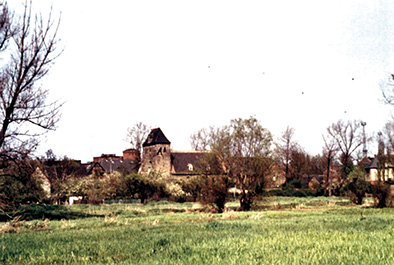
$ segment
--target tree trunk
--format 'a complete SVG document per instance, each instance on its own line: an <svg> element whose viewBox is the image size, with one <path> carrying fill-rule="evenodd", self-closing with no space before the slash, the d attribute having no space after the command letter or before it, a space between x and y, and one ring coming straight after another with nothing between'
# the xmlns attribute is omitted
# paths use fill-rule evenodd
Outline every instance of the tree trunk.
<svg viewBox="0 0 394 265"><path fill-rule="evenodd" d="M248 197L248 194L244 191L243 191L240 198L240 211L249 211L251 208L251 200L249 195Z"/></svg>
<svg viewBox="0 0 394 265"><path fill-rule="evenodd" d="M328 186L329 182L330 173L331 159L331 154L329 153L327 160L327 174L326 183Z"/></svg>

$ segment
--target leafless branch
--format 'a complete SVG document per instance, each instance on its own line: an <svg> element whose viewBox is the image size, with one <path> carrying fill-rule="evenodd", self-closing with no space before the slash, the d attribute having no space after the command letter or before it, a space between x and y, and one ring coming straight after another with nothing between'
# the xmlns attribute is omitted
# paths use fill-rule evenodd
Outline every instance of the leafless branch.
<svg viewBox="0 0 394 265"><path fill-rule="evenodd" d="M43 90L40 86L40 82L48 73L50 68L56 59L63 51L58 49L59 39L57 36L60 23L60 19L55 23L52 18L52 10L49 14L46 21L41 14L37 15L32 15L32 1L25 1L24 12L18 20L11 21L11 17L8 9L2 13L0 11L0 31L1 29L1 15L4 21L10 21L7 35L10 43L9 47L11 55L10 60L3 68L0 73L0 144L1 152L5 153L10 152L9 148L21 148L24 154L31 152L36 146L38 142L37 137L49 130L54 130L60 117L60 109L63 104L58 101L47 103L48 90ZM36 128L33 134L28 131L31 126ZM22 145L28 146L30 148L23 148ZM38 129L43 129L40 133Z"/></svg>
<svg viewBox="0 0 394 265"><path fill-rule="evenodd" d="M142 146L143 142L147 137L150 132L151 128L142 122L138 122L132 127L127 129L127 133L126 140L127 142L131 143L132 147L133 148L139 151L140 155L142 154Z"/></svg>

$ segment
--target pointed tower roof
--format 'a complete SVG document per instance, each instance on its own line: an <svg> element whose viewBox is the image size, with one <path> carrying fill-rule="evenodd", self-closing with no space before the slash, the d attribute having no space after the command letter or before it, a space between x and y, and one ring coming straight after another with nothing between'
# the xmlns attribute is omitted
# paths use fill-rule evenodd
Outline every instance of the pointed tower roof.
<svg viewBox="0 0 394 265"><path fill-rule="evenodd" d="M170 144L170 141L169 141L159 127L154 129L153 128L147 138L143 144L143 147L150 146L158 144Z"/></svg>

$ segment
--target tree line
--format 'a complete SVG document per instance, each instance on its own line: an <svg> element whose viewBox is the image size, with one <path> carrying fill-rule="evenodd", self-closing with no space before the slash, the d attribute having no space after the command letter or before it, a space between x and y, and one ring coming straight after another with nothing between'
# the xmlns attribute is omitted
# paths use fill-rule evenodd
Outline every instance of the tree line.
<svg viewBox="0 0 394 265"><path fill-rule="evenodd" d="M8 205L50 200L42 188L42 178L38 177L37 169L47 176L51 185L51 194L60 197L81 193L90 202L95 203L107 198L137 198L143 201L155 198L169 198L182 201L188 197L209 204L214 204L218 211L222 211L229 196L228 190L235 187L237 191L241 210L250 210L256 197L264 195L267 176L274 171L280 171L284 176L282 190L291 188L298 189L302 188L301 179L305 176L317 175L324 176L324 183L320 183L319 189L326 195L340 195L350 191L355 203L361 203L366 193L373 193L379 207L389 206L391 202L390 186L385 177L387 173L387 165L393 165L394 135L394 124L390 121L374 138L363 135L363 124L360 120L348 121L340 120L330 125L323 137L324 143L321 154L313 155L307 153L303 147L293 139L295 129L286 127L278 140L255 117L234 119L226 126L204 128L191 135L192 148L196 150L209 150L201 163L199 174L188 179L164 179L157 171L147 176L142 176L132 172L122 172L106 175L95 174L87 175L79 163L72 159L56 157L52 152L48 152L46 157L36 159L32 158L43 134L50 130L54 130L60 118L61 103L57 101L51 102L47 101L48 91L41 88L41 82L63 50L59 48L58 28L61 20L53 20L51 12L47 16L33 13L32 1L25 0L22 15L17 15L9 9L6 1L0 1L0 51L4 56L0 76L0 205ZM374 140L378 143L377 158L378 182L371 186L365 180L365 153L361 148L364 142L369 142ZM142 143L150 128L141 122L128 130L128 137L133 146L142 153ZM389 104L394 104L393 82L394 74L390 81L382 90L384 100Z"/></svg>
<svg viewBox="0 0 394 265"><path fill-rule="evenodd" d="M340 120L327 128L327 133L323 137L325 145L320 155L310 155L300 144L293 140L295 130L289 127L285 129L280 137L275 142L271 133L253 116L248 119L233 119L228 126L204 128L191 135L191 144L194 149L202 151L209 150L212 157L206 160L210 167L215 164L219 165L219 171L206 173L209 175L221 175L217 180L222 180L223 192L229 188L226 184L233 185L240 190L240 210L249 210L255 197L264 193L265 176L269 175L276 168L282 172L285 178L282 188L291 187L301 188L302 177L315 175L324 176L324 182L318 183L325 195L342 195L346 192L354 190L350 184L354 182L349 176L363 158L361 153L357 152L364 141L361 122L356 120L347 122ZM363 184L367 185L365 174L356 177L363 180ZM355 192L362 186L357 185ZM363 195L369 190L365 188Z"/></svg>
<svg viewBox="0 0 394 265"><path fill-rule="evenodd" d="M225 203L229 197L229 189L235 187L239 193L240 210L249 210L255 198L266 194L267 176L272 176L272 171L281 172L285 178L281 190L299 190L305 187L305 176L308 181L311 176L319 176L321 181L315 185L321 195L346 195L351 197L353 202L361 204L367 193L373 194L379 207L384 207L390 204L390 189L386 179L380 177L375 185L370 185L366 178L365 168L372 162L366 155L363 145L374 140L379 141L378 160L378 165L387 164L391 157L392 136L394 131L391 123L387 123L383 131L379 133L379 139L365 135L363 128L364 124L361 120L346 121L340 120L327 127L326 133L322 135L324 142L321 154L311 155L297 142L293 139L295 128L286 127L279 138L275 139L268 129L264 128L254 116L247 119L240 118L231 120L229 126L202 128L190 136L191 147L197 151L208 151L205 157L201 162L200 175L193 185L194 189L198 191L200 197L215 204L218 210L222 211ZM129 130L129 139L137 139L136 134L147 135L150 127L137 123L133 130ZM387 170L387 166L380 166L378 174L383 176ZM146 128L138 131L136 128ZM382 155L382 148L386 150Z"/></svg>

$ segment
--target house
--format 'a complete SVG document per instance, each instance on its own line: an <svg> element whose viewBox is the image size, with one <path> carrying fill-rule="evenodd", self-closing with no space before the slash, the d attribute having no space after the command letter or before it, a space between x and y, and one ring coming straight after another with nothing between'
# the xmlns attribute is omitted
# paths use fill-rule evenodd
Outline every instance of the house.
<svg viewBox="0 0 394 265"><path fill-rule="evenodd" d="M311 190L315 190L320 186L326 183L326 179L324 175L318 175L314 174L314 175L309 176L308 186Z"/></svg>
<svg viewBox="0 0 394 265"><path fill-rule="evenodd" d="M368 157L366 156L364 157L356 164L360 167L364 169L369 166L374 158L372 157Z"/></svg>
<svg viewBox="0 0 394 265"><path fill-rule="evenodd" d="M271 189L276 189L281 187L286 181L285 173L284 172L276 163L272 163L270 170L268 174L264 176L264 188Z"/></svg>
<svg viewBox="0 0 394 265"><path fill-rule="evenodd" d="M104 172L109 174L115 171L125 171L130 173L138 171L139 163L139 152L134 149L128 149L123 151L123 156L118 156L114 154L103 154L99 157L94 157L93 162L88 164L87 167L88 174L94 173L101 176Z"/></svg>
<svg viewBox="0 0 394 265"><path fill-rule="evenodd" d="M160 128L156 128L152 130L143 144L143 157L139 172L141 174L148 174L153 171L168 177L173 176L189 176L198 174L199 170L201 166L200 162L206 153L205 151L175 151L171 150L171 142L166 137Z"/></svg>
<svg viewBox="0 0 394 265"><path fill-rule="evenodd" d="M95 174L93 175L97 176L102 176L107 171L101 165L99 162L91 162L86 164L87 175Z"/></svg>
<svg viewBox="0 0 394 265"><path fill-rule="evenodd" d="M366 174L367 172L366 180L372 184L376 184L379 180L378 161L378 157L375 155L371 160L370 164L365 168ZM384 168L382 174L382 181L386 182L386 180L390 182L394 180L394 168L391 164L386 162L385 164L384 162Z"/></svg>

